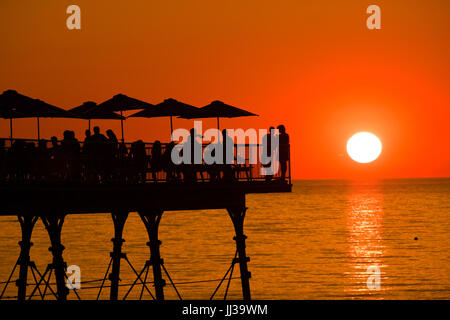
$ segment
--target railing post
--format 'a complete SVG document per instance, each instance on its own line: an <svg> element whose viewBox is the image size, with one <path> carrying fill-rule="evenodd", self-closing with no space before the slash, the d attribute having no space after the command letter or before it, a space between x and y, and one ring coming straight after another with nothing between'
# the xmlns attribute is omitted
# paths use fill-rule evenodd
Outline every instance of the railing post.
<svg viewBox="0 0 450 320"><path fill-rule="evenodd" d="M65 215L53 212L45 216L41 216L41 220L42 220L49 235L51 246L48 250L52 252L53 258L52 263L50 267L54 269L57 289L58 300L67 300L68 291L65 280L66 274L66 270L67 266L63 258L62 253L65 248L61 243L61 233Z"/></svg>
<svg viewBox="0 0 450 320"><path fill-rule="evenodd" d="M18 261L18 265L20 266L19 273L19 277L16 283L18 290L18 300L24 301L26 297L27 280L28 270L30 263L30 249L33 244L31 241L31 237L34 226L39 217L33 216L19 215L18 218L21 227L22 235L22 239L19 243L21 249Z"/></svg>
<svg viewBox="0 0 450 320"><path fill-rule="evenodd" d="M248 270L247 262L249 262L250 258L246 256L246 250L245 239L247 238L244 234L243 230L244 220L247 208L243 205L244 206L239 206L227 208L228 213L233 223L236 235L234 239L236 242L236 248L238 252L238 258L240 269L241 280L243 297L244 300L251 300L251 297L249 279L251 278L251 274Z"/></svg>
<svg viewBox="0 0 450 320"><path fill-rule="evenodd" d="M166 284L165 280L162 277L161 265L163 264L163 260L160 255L160 248L161 242L158 238L158 233L159 225L163 212L162 210L152 210L148 211L144 210L145 211L139 211L139 214L146 228L148 234L149 240L147 243L150 249L150 259L149 263L152 265L156 300L164 300L164 287Z"/></svg>
<svg viewBox="0 0 450 320"><path fill-rule="evenodd" d="M114 225L114 236L111 240L113 243L113 250L110 254L112 261L112 270L109 276L109 280L111 281L110 296L110 300L115 301L118 299L118 293L120 277L120 265L121 259L125 256L122 252L122 245L125 241L122 237L125 223L128 216L128 211L116 211L111 213Z"/></svg>

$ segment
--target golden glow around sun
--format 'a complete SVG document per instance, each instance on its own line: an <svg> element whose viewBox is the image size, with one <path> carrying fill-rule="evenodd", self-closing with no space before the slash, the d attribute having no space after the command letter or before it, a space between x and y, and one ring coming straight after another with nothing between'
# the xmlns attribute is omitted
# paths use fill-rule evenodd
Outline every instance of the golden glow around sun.
<svg viewBox="0 0 450 320"><path fill-rule="evenodd" d="M347 152L350 157L355 161L361 163L368 163L373 161L377 159L381 153L382 149L382 144L380 140L374 134L367 132L358 132L349 139L347 143Z"/></svg>

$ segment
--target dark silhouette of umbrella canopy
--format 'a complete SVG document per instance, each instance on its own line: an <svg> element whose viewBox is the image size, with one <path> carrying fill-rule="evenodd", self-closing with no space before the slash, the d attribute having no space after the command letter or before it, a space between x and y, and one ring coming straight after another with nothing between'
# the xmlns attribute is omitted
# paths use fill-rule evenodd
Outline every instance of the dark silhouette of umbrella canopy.
<svg viewBox="0 0 450 320"><path fill-rule="evenodd" d="M103 119L122 120L126 118L111 111L105 109L99 108L96 102L88 101L77 107L70 109L69 112L82 119Z"/></svg>
<svg viewBox="0 0 450 320"><path fill-rule="evenodd" d="M98 109L112 112L116 111L120 111L121 117L123 111L143 109L148 108L153 106L152 104L133 98L127 96L123 94L118 94L110 99L98 105ZM123 119L121 119L121 125L122 141L124 141Z"/></svg>
<svg viewBox="0 0 450 320"><path fill-rule="evenodd" d="M0 116L3 118L10 119L11 139L12 137L12 119L17 118L37 118L38 124L38 140L40 137L39 118L73 118L74 116L65 110L49 104L43 101L20 94L14 90L6 90L0 96Z"/></svg>
<svg viewBox="0 0 450 320"><path fill-rule="evenodd" d="M171 98L169 98L158 104L152 107L147 108L130 116L131 117L145 117L149 118L158 117L170 117L171 133L173 132L173 128L172 117L175 116L179 116L188 115L199 110L199 108L193 106L176 100Z"/></svg>
<svg viewBox="0 0 450 320"><path fill-rule="evenodd" d="M5 104L0 104L0 117L5 119L22 118L24 117L24 115L17 111L15 107L11 107Z"/></svg>
<svg viewBox="0 0 450 320"><path fill-rule="evenodd" d="M199 110L199 108L193 106L176 100L171 98L169 98L158 104L152 107L147 108L137 113L130 116L131 117L147 117L149 118L154 117L177 116L182 116Z"/></svg>
<svg viewBox="0 0 450 320"><path fill-rule="evenodd" d="M77 107L71 109L68 111L75 115L79 118L86 119L90 122L88 126L90 131L91 125L91 119L97 119L124 120L124 117L113 112L105 109L99 108L97 104L91 101L88 101Z"/></svg>
<svg viewBox="0 0 450 320"><path fill-rule="evenodd" d="M98 105L98 108L105 110L112 111L110 112L119 111L123 111L143 109L154 106L152 104L133 98L127 96L123 94L116 94L113 98L109 99Z"/></svg>
<svg viewBox="0 0 450 320"><path fill-rule="evenodd" d="M92 109L97 107L97 105L95 102L91 101L86 101L88 102L85 102L81 105L73 108L68 111L78 116L81 118L84 118L83 115L85 113Z"/></svg>
<svg viewBox="0 0 450 320"><path fill-rule="evenodd" d="M197 110L192 112L192 113L181 116L181 118L191 119L200 118L217 118L218 129L219 127L219 119L224 117L229 118L241 117L250 116L258 116L258 115L236 107L226 104L221 101L216 100L205 106Z"/></svg>
<svg viewBox="0 0 450 320"><path fill-rule="evenodd" d="M48 117L71 118L73 116L65 110L49 104L43 101L36 99L20 94L13 90L8 90L3 92L0 96L0 107L2 110L0 113L4 114L5 109L7 114L13 118L26 118L35 117L39 118Z"/></svg>

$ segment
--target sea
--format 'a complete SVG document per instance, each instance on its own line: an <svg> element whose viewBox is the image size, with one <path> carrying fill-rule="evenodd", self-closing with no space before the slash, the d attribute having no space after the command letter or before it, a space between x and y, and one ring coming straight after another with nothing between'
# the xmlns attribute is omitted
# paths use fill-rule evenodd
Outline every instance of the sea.
<svg viewBox="0 0 450 320"><path fill-rule="evenodd" d="M450 299L450 179L438 178L434 179L407 179L368 181L294 180L292 193L253 194L245 196L247 208L244 231L247 236L246 248L249 258L248 267L251 274L250 284L252 299ZM162 273L166 282L165 299L178 299L177 290L183 299L210 299L215 291L214 299L242 299L242 292L238 265L230 269L235 254L234 229L226 210L164 212L160 226L161 253L167 273ZM110 214L67 215L63 227L62 242L65 247L64 258L68 266L78 267L81 287L77 292L81 299L109 299L109 279L105 281L99 296L99 291L107 270L112 248L113 226ZM119 298L123 298L128 292L127 299L153 299L138 280L133 287L137 273L141 272L150 256L146 231L137 213L131 213L125 225L123 249L130 263L122 260ZM19 254L20 227L16 217L2 216L0 223L0 290L4 288ZM42 222L38 221L33 232L31 258L42 275L51 259L49 239ZM17 295L16 283L9 283L2 297L12 299ZM151 268L146 279L148 289L153 292ZM30 271L28 295L34 290L34 279ZM79 299L72 289L67 299ZM45 299L54 299L51 291L47 290ZM16 269L11 279L16 281L18 274ZM40 299L37 289L32 299ZM50 285L55 281L52 275Z"/></svg>

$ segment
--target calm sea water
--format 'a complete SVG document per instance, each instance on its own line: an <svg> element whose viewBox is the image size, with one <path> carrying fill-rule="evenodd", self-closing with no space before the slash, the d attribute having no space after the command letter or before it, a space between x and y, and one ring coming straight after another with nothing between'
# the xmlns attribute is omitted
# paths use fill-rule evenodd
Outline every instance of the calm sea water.
<svg viewBox="0 0 450 320"><path fill-rule="evenodd" d="M251 258L249 269L252 274L251 282L252 298L260 299L450 299L450 179L409 179L364 183L337 181L295 181L292 194L264 194L247 196L248 209L245 227L248 254ZM184 299L208 299L219 282L207 280L220 279L228 269L235 252L232 224L225 210L167 212L163 216L160 228L161 250L167 269ZM104 276L109 260L113 230L110 216L105 214L67 215L63 230L64 257L68 264L80 266L82 281L98 280ZM19 252L17 242L20 236L18 222L12 217L0 217L0 281L6 280ZM136 213L132 213L126 223L124 251L135 268L140 270L149 256L145 228ZM48 236L39 220L33 234L32 258L42 272L50 259ZM368 273L367 268L373 266L381 271L379 290L370 290L367 286ZM131 268L123 261L121 275L121 296L129 289L126 285L135 280ZM100 282L82 283L81 298L95 298L99 289L90 289ZM239 279L232 279L228 298L241 299L241 291ZM167 299L176 299L175 291L168 285L165 290ZM13 296L17 292L13 283L4 295ZM129 297L136 298L141 291L136 287ZM224 286L215 297L223 298ZM233 276L239 277L239 268L236 266ZM101 297L108 298L108 287ZM76 298L72 292L68 298Z"/></svg>

